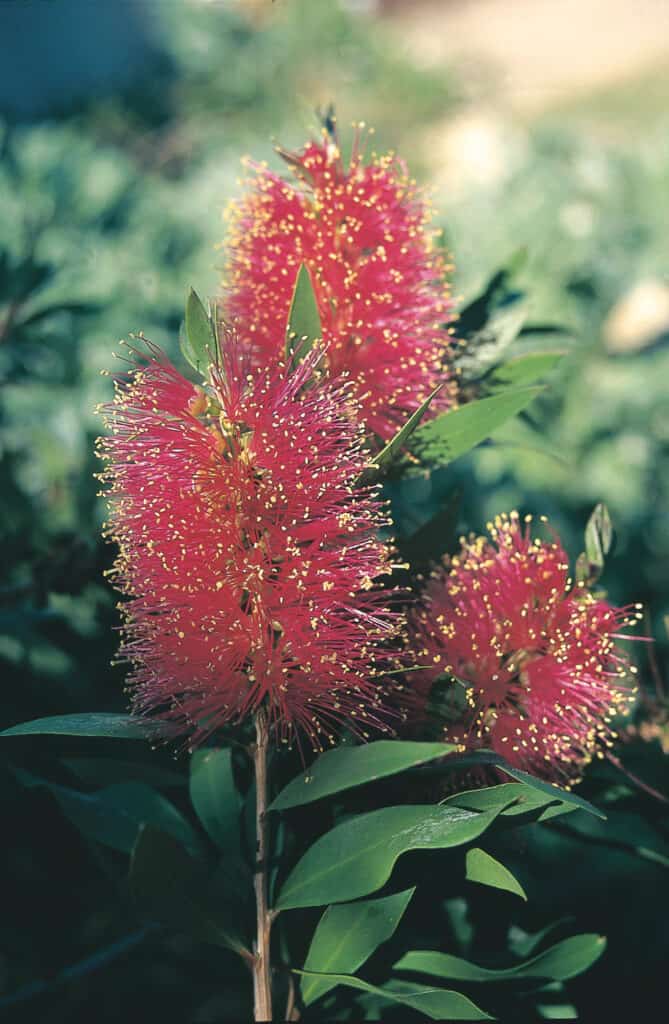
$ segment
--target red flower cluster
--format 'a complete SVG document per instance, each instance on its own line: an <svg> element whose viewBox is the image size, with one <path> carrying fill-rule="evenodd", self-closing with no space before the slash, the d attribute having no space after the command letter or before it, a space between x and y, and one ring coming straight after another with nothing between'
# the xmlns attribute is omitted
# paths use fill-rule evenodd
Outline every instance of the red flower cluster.
<svg viewBox="0 0 669 1024"><path fill-rule="evenodd" d="M553 781L575 782L586 764L615 738L610 722L615 715L625 711L632 696L623 681L633 670L615 643L621 626L629 625L639 617L633 609L617 608L592 596L584 586L571 586L566 555L557 538L549 542L531 538L529 522L523 530L516 512L499 518L489 526L492 542L483 537L463 539L461 555L452 559L448 568L435 571L427 587L423 606L415 613L411 626L417 663L430 665L415 684L425 697L438 675L453 675L465 685L465 708L446 728L448 739L470 748L491 748L513 765Z"/></svg>
<svg viewBox="0 0 669 1024"><path fill-rule="evenodd" d="M374 492L353 487L367 461L347 389L340 385L309 386L318 354L314 353L291 375L275 361L273 368L250 372L233 340L227 337L221 366L209 368L211 384L202 389L188 382L153 345L144 364L133 363L128 373L117 377L115 399L104 411L112 435L99 441L111 515L106 532L120 547L113 574L120 590L130 599L121 606L126 622L121 655L134 666L130 681L136 711L157 714L198 743L224 723L238 721L265 703L282 736L298 725L316 745L342 720L365 736L368 725L381 725L374 661L383 658L383 645L399 628L400 616L390 608L390 593L375 588L374 579L390 572L389 551L376 534L389 521Z"/></svg>
<svg viewBox="0 0 669 1024"><path fill-rule="evenodd" d="M287 155L298 180L292 184L262 165L252 165L257 173L244 200L230 207L224 309L261 365L277 357L299 267L303 262L311 273L320 312L330 374L335 378L345 371L353 381L368 430L387 441L438 385L447 379L448 336L443 326L451 307L443 277L448 269L427 228L428 208L400 161L390 154L364 163L356 142L349 166L345 167L335 142L309 143L300 154ZM433 412L454 402L453 382L444 387L433 404Z"/></svg>

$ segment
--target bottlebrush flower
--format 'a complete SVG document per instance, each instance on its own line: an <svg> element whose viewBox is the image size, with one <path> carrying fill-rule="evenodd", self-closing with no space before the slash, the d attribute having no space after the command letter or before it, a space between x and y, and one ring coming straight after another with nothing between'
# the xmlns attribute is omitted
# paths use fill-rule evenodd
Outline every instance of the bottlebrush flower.
<svg viewBox="0 0 669 1024"><path fill-rule="evenodd" d="M453 675L465 686L465 701L446 728L447 738L470 749L494 749L513 765L556 782L575 782L586 764L615 738L611 723L613 716L626 710L632 695L624 681L633 670L615 642L621 627L636 621L639 613L630 608L615 608L568 578L568 560L557 537L549 542L531 538L529 519L523 529L516 512L499 518L488 526L492 541L482 537L462 539L462 552L444 569L436 569L427 585L424 603L410 625L417 663L431 665L429 670L413 673L414 685L424 697L439 674Z"/></svg>
<svg viewBox="0 0 669 1024"><path fill-rule="evenodd" d="M129 680L134 710L171 721L177 733L190 734L195 745L224 723L238 722L265 702L276 729L284 740L296 725L317 745L342 721L365 736L370 725L384 727L374 663L384 658L384 645L400 629L400 613L391 609L392 595L375 587L375 578L391 572L388 547L377 538L378 528L389 525L386 511L373 490L353 487L367 461L347 386L336 383L310 387L318 353L314 353L291 375L281 366L250 373L232 337L227 337L221 366L209 368L211 386L201 390L185 379L156 347L149 344L144 366L134 357L128 373L116 377L114 401L103 410L112 435L99 440L110 511L106 533L120 548L112 575L126 597L121 657L134 666Z"/></svg>
<svg viewBox="0 0 669 1024"><path fill-rule="evenodd" d="M224 280L226 313L259 363L275 357L283 341L276 325L285 325L299 267L304 262L311 273L320 313L329 370L334 377L345 371L352 377L368 430L387 441L440 383L447 379L448 336L443 326L452 308L444 277L449 268L433 243L427 204L401 162L391 154L364 162L356 140L349 167L345 166L335 142L308 143L301 153L285 154L296 176L294 184L267 169L266 165L250 164L256 175L243 201L232 204L227 214L230 224ZM431 407L432 413L454 402L454 383L445 386Z"/></svg>

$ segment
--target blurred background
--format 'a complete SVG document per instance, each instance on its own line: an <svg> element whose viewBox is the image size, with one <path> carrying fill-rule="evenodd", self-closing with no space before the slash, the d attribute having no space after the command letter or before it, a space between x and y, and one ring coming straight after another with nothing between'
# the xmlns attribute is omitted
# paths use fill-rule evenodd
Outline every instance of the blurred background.
<svg viewBox="0 0 669 1024"><path fill-rule="evenodd" d="M668 659L669 573L669 4L664 0L338 0L120 0L4 0L0 5L0 487L1 493L0 663L3 681L1 725L64 711L123 709L122 671L109 667L115 645L115 597L101 577L113 554L101 544L93 440L100 428L93 408L109 396L109 381L101 376L119 338L139 329L175 356L186 288L212 295L218 286L223 207L238 191L242 155L276 162L271 142L298 148L315 128L314 109L335 102L342 136L354 120L375 126L374 147L397 149L419 181L432 189L438 226L455 261L453 292L463 307L504 267L508 288L527 302L536 337L570 352L530 415L505 428L488 444L435 478L411 481L396 497L405 530L418 528L453 489L463 491L460 527L479 531L491 514L514 507L549 515L575 557L594 502L608 504L618 539L603 581L614 600L644 602L655 655L637 655L645 689L643 718L626 733L621 758L649 784L661 787L669 735L662 699ZM10 741L2 749L0 803L6 830L0 934L0 1004L19 1021L139 1020L149 1009L167 1022L223 1020L217 1001L227 967L218 954L132 932L132 910L110 880L110 865L62 817L48 793L18 785L15 766L60 757L59 741ZM618 848L595 836L580 844L537 838L526 859L537 877L528 926L578 912L578 926L610 934L609 956L573 985L574 1002L585 1016L635 1012L659 992L667 924L658 921L656 893L665 876L656 859L632 854L628 847L661 849L668 833L663 807L645 796L618 816ZM120 940L121 946L100 964L66 976L63 969ZM636 789L621 773L622 796ZM81 762L94 752L81 741Z"/></svg>

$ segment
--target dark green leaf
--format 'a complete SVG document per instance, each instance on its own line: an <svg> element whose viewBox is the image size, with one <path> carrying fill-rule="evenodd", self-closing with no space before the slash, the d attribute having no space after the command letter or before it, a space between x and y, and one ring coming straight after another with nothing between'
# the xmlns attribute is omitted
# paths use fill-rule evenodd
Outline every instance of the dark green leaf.
<svg viewBox="0 0 669 1024"><path fill-rule="evenodd" d="M495 970L481 967L458 957L434 951L410 951L395 964L395 969L418 972L441 978L470 982L494 982L531 978L565 981L587 970L602 954L606 947L606 938L595 934L582 934L565 939L525 962L506 969Z"/></svg>
<svg viewBox="0 0 669 1024"><path fill-rule="evenodd" d="M351 747L342 746L322 754L305 773L292 780L279 794L270 806L270 810L282 810L308 803L339 792L398 773L453 752L458 748L451 744L385 740L380 740L359 746Z"/></svg>
<svg viewBox="0 0 669 1024"><path fill-rule="evenodd" d="M135 840L140 826L144 824L151 824L172 836L184 845L190 851L196 854L200 852L200 840L191 824L172 803L156 790L143 783L137 782L128 782L110 786L92 795L104 809L129 816L135 823Z"/></svg>
<svg viewBox="0 0 669 1024"><path fill-rule="evenodd" d="M150 762L136 761L106 757L70 757L61 759L62 763L82 781L90 785L107 786L122 782L144 782L153 786L180 786L186 782L185 776Z"/></svg>
<svg viewBox="0 0 669 1024"><path fill-rule="evenodd" d="M456 527L462 503L463 491L455 491L437 513L408 537L401 537L397 539L402 555L410 564L413 571L426 568L445 554L450 548L456 536Z"/></svg>
<svg viewBox="0 0 669 1024"><path fill-rule="evenodd" d="M311 972L294 970L294 974L327 982L330 987L340 985L376 995L420 1012L430 1019L466 1021L475 1020L494 1020L465 996L457 992L396 981L391 982L382 987L374 986L354 976L343 974L315 974Z"/></svg>
<svg viewBox="0 0 669 1024"><path fill-rule="evenodd" d="M206 899L207 879L200 865L195 862L175 838L152 826L147 826L142 829L132 852L129 880L136 901L146 915L179 930L194 935L205 942L229 948L237 952L244 952L244 945L231 926L218 922L216 910Z"/></svg>
<svg viewBox="0 0 669 1024"><path fill-rule="evenodd" d="M336 826L312 844L285 881L276 906L280 909L313 906L352 900L375 891L387 881L398 857L409 850L449 848L468 843L482 834L503 808L480 813L449 806L406 805L389 807L353 817Z"/></svg>
<svg viewBox="0 0 669 1024"><path fill-rule="evenodd" d="M380 945L392 936L415 890L413 888L390 896L347 904L341 904L328 907L321 918L314 934L304 966L305 971L324 973L354 973ZM302 995L304 1003L308 1005L328 992L334 984L311 977L302 980Z"/></svg>
<svg viewBox="0 0 669 1024"><path fill-rule="evenodd" d="M191 759L190 790L191 801L202 823L212 840L223 850L239 855L240 819L241 803L234 781L232 769L232 751L228 748L213 748L195 752Z"/></svg>
<svg viewBox="0 0 669 1024"><path fill-rule="evenodd" d="M14 770L17 777L27 787L45 787L53 794L65 814L86 837L127 854L131 851L142 824L152 824L169 833L197 852L199 848L198 838L191 826L174 805L159 793L142 783L123 783L89 794L34 776L22 770Z"/></svg>
<svg viewBox="0 0 669 1024"><path fill-rule="evenodd" d="M527 249L521 248L510 257L507 265L495 272L486 284L481 294L466 304L460 312L458 319L458 332L460 336L466 337L473 333L481 330L500 309L517 303L523 295L511 285L513 280L527 261Z"/></svg>
<svg viewBox="0 0 669 1024"><path fill-rule="evenodd" d="M532 384L544 377L557 366L566 353L562 351L530 353L510 360L498 366L486 381L487 386L494 391L511 388L521 388Z"/></svg>
<svg viewBox="0 0 669 1024"><path fill-rule="evenodd" d="M217 354L217 344L216 333L214 325L197 293L191 288L188 293L186 305L184 331L181 337L181 346L184 357L197 372L203 374L207 366L216 360Z"/></svg>
<svg viewBox="0 0 669 1024"><path fill-rule="evenodd" d="M153 738L168 726L158 722L150 722L144 719L122 714L104 713L84 713L47 717L16 725L3 731L0 736L34 735L38 734L140 739Z"/></svg>
<svg viewBox="0 0 669 1024"><path fill-rule="evenodd" d="M523 888L511 872L501 863L480 848L472 848L466 852L466 876L467 880L510 892L519 896L524 900L528 900Z"/></svg>
<svg viewBox="0 0 669 1024"><path fill-rule="evenodd" d="M539 386L513 390L472 402L448 412L418 427L411 439L409 447L413 453L423 461L443 465L451 462L485 440L506 421L520 412L543 390Z"/></svg>
<svg viewBox="0 0 669 1024"><path fill-rule="evenodd" d="M291 302L286 331L286 357L293 365L307 354L317 340L322 338L323 334L317 302L310 273L303 263L299 269Z"/></svg>

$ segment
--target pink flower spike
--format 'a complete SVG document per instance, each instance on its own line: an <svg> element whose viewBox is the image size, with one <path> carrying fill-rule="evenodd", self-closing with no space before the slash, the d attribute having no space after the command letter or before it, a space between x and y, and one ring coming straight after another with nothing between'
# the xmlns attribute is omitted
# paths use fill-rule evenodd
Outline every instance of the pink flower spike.
<svg viewBox="0 0 669 1024"><path fill-rule="evenodd" d="M417 664L430 667L411 675L410 684L425 700L437 676L453 675L465 685L465 707L446 727L447 740L464 744L467 749L490 748L517 767L563 785L574 783L594 756L601 757L616 737L612 724L614 716L627 712L634 690L625 684L634 670L616 643L621 625L630 625L641 617L636 607L616 608L568 579L568 560L557 536L548 542L531 538L529 516L523 529L517 513L497 517L489 527L491 540L481 537L462 538L462 553L431 575L421 607L413 613L410 629Z"/></svg>
<svg viewBox="0 0 669 1024"><path fill-rule="evenodd" d="M210 386L194 387L155 346L115 381L116 395L103 412L111 434L99 441L110 513L106 534L120 548L112 574L117 588L126 596L121 657L132 665L129 683L134 711L168 720L196 746L223 724L238 723L264 703L279 737L288 740L297 728L318 748L344 723L365 738L372 728L388 729L376 678L390 657L388 644L402 628L391 590L380 590L374 581L390 572L390 549L377 535L390 521L375 491L353 486L368 462L346 384L312 385L317 350L292 375L278 362L270 369L249 371L244 352L232 336L222 332L222 366L209 368Z"/></svg>
<svg viewBox="0 0 669 1024"><path fill-rule="evenodd" d="M283 334L299 267L304 263L310 271L320 312L329 372L334 378L345 372L351 377L368 431L387 442L440 383L447 382L430 409L431 416L455 403L455 382L448 379L449 336L443 325L451 318L451 301L444 280L448 267L428 228L429 206L395 155L376 157L365 163L356 142L349 166L344 165L338 146L328 139L321 143L308 143L300 153L286 155L296 179L291 183L262 165L251 165L255 175L244 198L230 207L224 278L224 307L257 364L276 359L284 344Z"/></svg>

